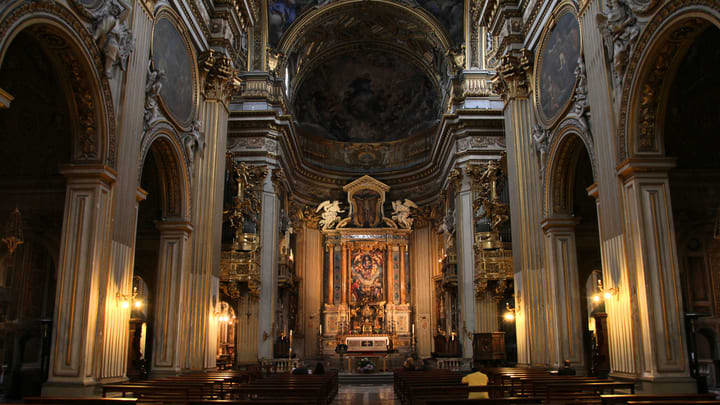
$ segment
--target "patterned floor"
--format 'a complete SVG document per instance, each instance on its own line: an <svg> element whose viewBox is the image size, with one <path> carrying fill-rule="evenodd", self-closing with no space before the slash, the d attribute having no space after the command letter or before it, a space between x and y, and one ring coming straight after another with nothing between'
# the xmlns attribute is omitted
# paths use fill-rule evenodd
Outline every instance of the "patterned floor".
<svg viewBox="0 0 720 405"><path fill-rule="evenodd" d="M386 385L340 385L338 394L332 405L399 405L400 401L396 399L393 391L393 387L390 383Z"/></svg>

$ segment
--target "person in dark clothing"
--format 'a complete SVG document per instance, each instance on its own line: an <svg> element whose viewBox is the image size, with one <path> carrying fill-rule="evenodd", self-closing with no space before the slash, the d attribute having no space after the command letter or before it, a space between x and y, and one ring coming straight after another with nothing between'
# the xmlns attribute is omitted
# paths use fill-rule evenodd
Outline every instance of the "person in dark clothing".
<svg viewBox="0 0 720 405"><path fill-rule="evenodd" d="M324 366L323 366L322 362L318 362L316 365L314 370L313 373L315 375L325 374Z"/></svg>
<svg viewBox="0 0 720 405"><path fill-rule="evenodd" d="M291 374L298 375L310 374L310 370L303 364L301 364L296 368L292 369Z"/></svg>
<svg viewBox="0 0 720 405"><path fill-rule="evenodd" d="M569 360L565 360L564 363L563 367L561 367L558 371L558 375L576 375L576 371L572 366L571 368L571 363Z"/></svg>

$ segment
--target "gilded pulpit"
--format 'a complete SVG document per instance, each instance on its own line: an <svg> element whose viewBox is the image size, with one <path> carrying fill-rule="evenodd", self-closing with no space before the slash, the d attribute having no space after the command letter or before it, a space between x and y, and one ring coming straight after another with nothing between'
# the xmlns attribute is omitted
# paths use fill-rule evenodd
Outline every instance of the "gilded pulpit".
<svg viewBox="0 0 720 405"><path fill-rule="evenodd" d="M411 200L392 202L393 214L389 217L384 216L385 197L390 187L369 176L364 176L346 185L343 189L347 194L347 210L337 201L326 201L318 207L317 211L323 211L321 223L325 249L324 260L323 333L323 354L332 355L336 344L358 341L366 342L366 346L350 345L361 351L369 347L367 342L382 341L387 342L387 348L403 353L411 352L412 329L411 324L411 306L408 300L410 285L408 244L413 220L410 216L417 207ZM340 218L341 213L347 213L346 217Z"/></svg>

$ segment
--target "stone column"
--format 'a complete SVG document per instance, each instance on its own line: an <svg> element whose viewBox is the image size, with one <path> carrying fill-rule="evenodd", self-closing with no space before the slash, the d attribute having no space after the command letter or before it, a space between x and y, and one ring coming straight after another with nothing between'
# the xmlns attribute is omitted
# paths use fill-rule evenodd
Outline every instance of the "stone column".
<svg viewBox="0 0 720 405"><path fill-rule="evenodd" d="M623 204L625 208L625 229L630 277L634 278L637 291L637 314L641 344L642 367L644 371L640 377L645 389L657 392L664 391L687 392L694 389L694 381L689 378L678 263L668 172L676 164L670 159L646 159L627 159L618 170L623 182Z"/></svg>
<svg viewBox="0 0 720 405"><path fill-rule="evenodd" d="M387 303L394 304L394 262L393 257L396 246L390 245L388 248L388 262L386 272L387 272L386 283L387 298L386 299Z"/></svg>
<svg viewBox="0 0 720 405"><path fill-rule="evenodd" d="M517 344L518 350L518 364L526 365L549 366L551 358L557 357L548 354L555 348L547 343L553 340L554 326L548 323L545 293L547 289L543 258L543 233L539 225L542 218L542 165L532 143L532 128L535 122L534 113L529 90L530 77L529 70L531 65L526 52L519 51L507 56L494 83L497 92L504 95L505 103L504 113L508 162L508 183L513 241L513 249Z"/></svg>
<svg viewBox="0 0 720 405"><path fill-rule="evenodd" d="M458 338L460 339L464 358L471 358L473 353L472 340L476 325L474 281L474 233L471 180L469 176L462 176L462 180L459 184L458 192L455 198L456 232L457 265L458 299Z"/></svg>
<svg viewBox="0 0 720 405"><path fill-rule="evenodd" d="M184 351L186 331L183 330L182 315L193 305L186 298L184 289L189 272L189 257L191 249L190 238L193 228L188 222L182 219L167 219L157 222L156 226L161 233L158 261L156 291L153 305L155 309L153 335L152 374L176 374L181 371Z"/></svg>
<svg viewBox="0 0 720 405"><path fill-rule="evenodd" d="M277 297L277 271L278 261L277 248L279 241L279 232L278 227L280 204L270 176L266 176L263 186L261 206L262 214L260 233L261 254L260 267L261 291L258 306L258 359L268 359L273 357L273 330Z"/></svg>
<svg viewBox="0 0 720 405"><path fill-rule="evenodd" d="M327 285L328 296L327 305L334 305L334 245L329 243L326 247L328 254L328 287Z"/></svg>
<svg viewBox="0 0 720 405"><path fill-rule="evenodd" d="M558 357L551 359L553 364L561 364L565 360L570 360L574 367L580 370L586 369L585 360L583 353L583 330L581 318L581 307L586 304L580 301L580 286L578 274L577 255L577 250L575 238L575 228L577 221L571 216L549 218L543 221L542 226L546 236L545 253L547 262L548 290L548 305L558 327L551 344L558 348L552 353Z"/></svg>
<svg viewBox="0 0 720 405"><path fill-rule="evenodd" d="M116 178L115 172L105 165L65 165L60 170L67 180L61 243L58 261L55 309L48 381L43 387L43 395L83 394L83 387L96 384L98 348L96 344L97 320L102 274L108 270L112 221L112 186ZM87 395L93 390L88 388Z"/></svg>
<svg viewBox="0 0 720 405"><path fill-rule="evenodd" d="M342 262L341 273L341 304L347 304L347 295L348 283L347 276L348 270L347 272L348 264L348 249L347 244L343 243L341 245Z"/></svg>
<svg viewBox="0 0 720 405"><path fill-rule="evenodd" d="M215 367L215 352L216 341L207 338L211 328L217 327L216 322L209 322L214 312L212 300L218 297L219 269L221 245L221 235L227 136L228 104L232 88L232 69L226 69L233 64L228 57L218 52L212 50L202 53L199 57L203 82L202 100L199 110L199 119L202 123L205 146L189 152L194 154L192 162L193 186L192 200L193 216L192 220L196 229L193 236L193 251L191 271L188 280L189 300L194 304L188 308L187 328L188 332L186 361L183 367L196 370Z"/></svg>
<svg viewBox="0 0 720 405"><path fill-rule="evenodd" d="M407 304L407 299L406 297L407 293L407 283L406 268L405 255L406 245L399 245L400 267L400 304Z"/></svg>

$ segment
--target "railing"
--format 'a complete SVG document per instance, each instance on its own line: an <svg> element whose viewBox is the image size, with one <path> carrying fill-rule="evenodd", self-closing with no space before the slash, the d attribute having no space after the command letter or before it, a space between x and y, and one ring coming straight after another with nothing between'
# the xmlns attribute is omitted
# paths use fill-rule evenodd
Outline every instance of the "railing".
<svg viewBox="0 0 720 405"><path fill-rule="evenodd" d="M272 373L285 373L289 372L300 365L300 359L292 359L280 358L278 359L267 359L262 361L263 367L266 371L267 370Z"/></svg>
<svg viewBox="0 0 720 405"><path fill-rule="evenodd" d="M462 358L437 358L437 369L445 369L449 370L454 371L468 370L470 368L467 360Z"/></svg>

